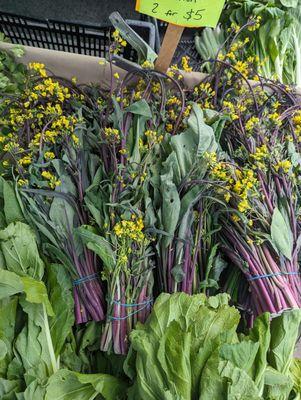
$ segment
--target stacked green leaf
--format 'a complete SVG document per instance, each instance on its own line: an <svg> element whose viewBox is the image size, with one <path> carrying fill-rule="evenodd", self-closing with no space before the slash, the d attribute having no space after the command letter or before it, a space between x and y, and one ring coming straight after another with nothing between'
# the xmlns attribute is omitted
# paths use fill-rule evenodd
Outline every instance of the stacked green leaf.
<svg viewBox="0 0 301 400"><path fill-rule="evenodd" d="M189 296L183 293L171 295L165 294L160 295L146 324L140 325L131 334L132 345L125 366L125 371L134 383L129 392L129 399L134 400L164 400L211 399L252 400L267 399L280 400L288 399L293 387L293 377L289 370L301 320L301 310L288 312L270 322L270 315L266 313L256 319L254 326L246 336L237 333L240 316L236 309L228 305L228 296L224 295L208 298L203 295ZM297 369L297 362L292 368L293 374Z"/></svg>

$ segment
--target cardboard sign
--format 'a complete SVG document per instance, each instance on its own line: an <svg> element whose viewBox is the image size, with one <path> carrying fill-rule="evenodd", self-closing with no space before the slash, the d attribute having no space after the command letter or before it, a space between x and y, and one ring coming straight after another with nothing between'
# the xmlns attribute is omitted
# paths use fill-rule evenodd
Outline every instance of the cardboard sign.
<svg viewBox="0 0 301 400"><path fill-rule="evenodd" d="M216 27L224 5L225 0L156 0L158 1L150 0L136 0L136 11L179 26L190 27Z"/></svg>

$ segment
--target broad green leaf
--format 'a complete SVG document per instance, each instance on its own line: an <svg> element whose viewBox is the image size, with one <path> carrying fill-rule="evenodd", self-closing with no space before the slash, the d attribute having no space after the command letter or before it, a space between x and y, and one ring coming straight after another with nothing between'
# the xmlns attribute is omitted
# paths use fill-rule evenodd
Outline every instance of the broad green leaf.
<svg viewBox="0 0 301 400"><path fill-rule="evenodd" d="M0 340L0 362L3 361L6 356L8 351L6 343L1 339Z"/></svg>
<svg viewBox="0 0 301 400"><path fill-rule="evenodd" d="M168 233L171 237L164 237L164 245L166 248L171 241L175 231L177 225L180 212L181 203L177 189L175 185L172 181L170 174L166 175L161 175L161 185L160 189L162 198L162 216L163 230Z"/></svg>
<svg viewBox="0 0 301 400"><path fill-rule="evenodd" d="M143 99L131 104L131 105L124 110L127 112L129 112L136 115L142 116L146 118L152 118L152 113L149 105L145 99Z"/></svg>
<svg viewBox="0 0 301 400"><path fill-rule="evenodd" d="M1 400L15 400L15 394L21 391L21 381L15 380L8 380L0 377L0 396Z"/></svg>
<svg viewBox="0 0 301 400"><path fill-rule="evenodd" d="M2 351L1 352L2 356L0 362L0 376L7 376L8 369L14 355L13 352L13 348L15 336L15 331L17 328L17 311L18 299L15 297L7 301L0 303L0 338ZM5 356L6 357L2 358L4 351L6 352ZM3 344L4 342L5 348L4 348Z"/></svg>
<svg viewBox="0 0 301 400"><path fill-rule="evenodd" d="M0 231L0 244L3 255L5 259L6 265L9 270L21 276L29 276L38 280L42 279L44 271L44 264L39 255L35 235L29 226L21 222L19 222L10 224L6 229Z"/></svg>
<svg viewBox="0 0 301 400"><path fill-rule="evenodd" d="M54 316L54 313L51 304L50 304L46 288L44 282L38 281L35 280L29 277L20 277L21 281L23 284L23 291L24 291L26 295L26 299L29 303L38 304L42 304L44 305L49 316Z"/></svg>
<svg viewBox="0 0 301 400"><path fill-rule="evenodd" d="M189 125L197 135L198 139L197 150L197 156L200 157L206 152L215 152L217 149L217 145L213 128L205 123L203 113L198 104L194 103L192 106L192 113L188 121Z"/></svg>
<svg viewBox="0 0 301 400"><path fill-rule="evenodd" d="M44 304L45 307L49 315L54 315L51 305L49 301L45 285L43 282L35 280L29 277L21 277L14 273L9 271L0 269L0 299L6 298L15 294L24 292L26 296L26 300L31 303L38 304Z"/></svg>
<svg viewBox="0 0 301 400"><path fill-rule="evenodd" d="M45 398L46 390L45 385L41 385L38 380L34 380L27 386L25 391L24 394L24 400L36 400L41 399L41 400Z"/></svg>
<svg viewBox="0 0 301 400"><path fill-rule="evenodd" d="M239 343L231 344L225 344L221 346L220 355L222 359L226 361L230 361L235 367L240 368L250 375L250 370L254 363L256 355L258 351L259 347L259 342L255 343L250 340L244 340Z"/></svg>
<svg viewBox="0 0 301 400"><path fill-rule="evenodd" d="M22 292L24 287L20 277L16 274L12 272L6 270L0 269L0 300L21 292Z"/></svg>
<svg viewBox="0 0 301 400"><path fill-rule="evenodd" d="M264 374L267 367L267 355L269 350L271 337L270 328L270 313L265 313L258 317L257 317L251 330L249 334L249 338L255 342L259 343L259 347L257 355L254 363L252 367L252 377L259 389L261 394L264 384Z"/></svg>
<svg viewBox="0 0 301 400"><path fill-rule="evenodd" d="M290 260L291 260L293 247L292 236L291 230L289 225L288 225L286 220L283 216L278 207L274 209L271 226L271 238L273 243L280 253L282 254Z"/></svg>
<svg viewBox="0 0 301 400"><path fill-rule="evenodd" d="M72 285L69 277L66 271L62 265L53 264L49 266L47 273L47 285L50 301L52 305L54 316L50 318L49 324L51 336L53 343L56 356L59 356L66 339L72 330L72 327L74 323L74 303L72 293Z"/></svg>
<svg viewBox="0 0 301 400"><path fill-rule="evenodd" d="M301 310L297 309L294 310L286 311L280 316L272 320L271 325L271 339L270 350L268 356L269 364L278 371L285 374L289 374L289 371L293 357L296 342L298 337L301 320Z"/></svg>
<svg viewBox="0 0 301 400"><path fill-rule="evenodd" d="M46 392L45 400L92 400L101 394L104 400L120 400L124 399L126 386L123 382L111 376L103 374L95 374L85 375L62 369L50 377Z"/></svg>
<svg viewBox="0 0 301 400"><path fill-rule="evenodd" d="M183 399L189 399L191 396L192 385L190 360L191 344L191 333L182 331L181 327L177 321L172 321L165 331L164 335L160 341L160 346L158 350L158 359L163 370L168 377L169 387L172 394L176 397Z"/></svg>
<svg viewBox="0 0 301 400"><path fill-rule="evenodd" d="M14 189L11 183L1 178L2 183L3 187L4 211L4 212L7 224L11 224L10 223L19 221L24 222L24 217Z"/></svg>
<svg viewBox="0 0 301 400"><path fill-rule="evenodd" d="M88 248L96 253L100 258L103 262L106 267L110 270L114 270L116 263L116 258L115 253L112 248L110 243L107 240L100 236L95 234L91 230L84 226L82 226L75 231L80 235L83 242Z"/></svg>
<svg viewBox="0 0 301 400"><path fill-rule="evenodd" d="M218 369L220 376L228 381L228 399L256 400L262 400L257 387L254 382L246 372L242 369L235 366L229 361L220 361Z"/></svg>
<svg viewBox="0 0 301 400"><path fill-rule="evenodd" d="M290 370L294 385L294 390L297 395L297 393L301 394L301 359L294 359L292 362Z"/></svg>
<svg viewBox="0 0 301 400"><path fill-rule="evenodd" d="M268 398L283 399L288 398L293 386L293 381L290 377L270 367L267 367L264 378L265 378L265 385L269 387L266 389L265 394Z"/></svg>
<svg viewBox="0 0 301 400"><path fill-rule="evenodd" d="M297 7L298 3L298 0L280 0L281 4L286 7L290 7L293 8Z"/></svg>

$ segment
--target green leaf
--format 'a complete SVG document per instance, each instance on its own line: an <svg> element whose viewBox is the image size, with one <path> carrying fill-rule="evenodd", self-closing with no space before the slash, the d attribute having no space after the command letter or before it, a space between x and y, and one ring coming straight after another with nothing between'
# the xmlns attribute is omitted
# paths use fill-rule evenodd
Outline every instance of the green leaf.
<svg viewBox="0 0 301 400"><path fill-rule="evenodd" d="M8 269L22 276L30 276L35 279L41 280L44 272L44 264L39 255L39 254L36 242L36 238L30 227L21 222L20 222L10 224L6 229L0 231L0 246Z"/></svg>
<svg viewBox="0 0 301 400"><path fill-rule="evenodd" d="M38 304L42 304L44 305L49 316L54 316L54 313L48 297L47 291L44 282L38 281L35 280L30 277L21 277L20 279L23 284L23 291L24 291L26 295L26 299L29 303Z"/></svg>
<svg viewBox="0 0 301 400"><path fill-rule="evenodd" d="M15 400L15 394L21 391L21 381L15 380L8 380L0 377L0 396L1 400Z"/></svg>
<svg viewBox="0 0 301 400"><path fill-rule="evenodd" d="M62 265L53 264L49 266L47 273L47 287L50 301L52 305L54 316L50 319L49 323L51 336L53 343L56 356L59 356L66 340L68 336L72 331L72 327L74 323L74 303L72 293L72 284L68 275L67 272Z"/></svg>
<svg viewBox="0 0 301 400"><path fill-rule="evenodd" d="M278 371L289 375L289 371L293 357L296 342L298 337L301 320L301 310L297 309L296 310L286 311L280 316L272 320L271 325L271 341L268 359L271 366Z"/></svg>
<svg viewBox="0 0 301 400"><path fill-rule="evenodd" d="M171 241L178 223L181 205L180 198L176 187L174 183L173 183L169 174L161 175L161 184L160 189L162 197L162 218L163 230L168 233L170 237L165 236L163 240L164 240L164 245L166 248Z"/></svg>
<svg viewBox="0 0 301 400"><path fill-rule="evenodd" d="M255 343L250 340L245 340L241 342L233 344L226 344L222 345L220 352L220 357L226 361L230 361L233 365L244 370L249 374L252 367L254 363L259 347L259 343Z"/></svg>
<svg viewBox="0 0 301 400"><path fill-rule="evenodd" d="M45 400L92 400L101 394L104 400L119 400L124 399L126 385L121 381L111 376L103 374L95 374L85 375L62 369L50 377L46 392Z"/></svg>
<svg viewBox="0 0 301 400"><path fill-rule="evenodd" d="M271 238L273 243L280 253L290 260L291 260L293 247L292 234L290 227L287 222L286 217L285 219L278 207L276 207L273 213L271 227Z"/></svg>
<svg viewBox="0 0 301 400"><path fill-rule="evenodd" d="M288 398L293 386L293 382L291 377L281 373L271 367L267 367L264 378L265 378L265 385L269 387L266 390L266 394L268 398Z"/></svg>
<svg viewBox="0 0 301 400"><path fill-rule="evenodd" d="M294 359L292 362L290 369L292 379L293 379L294 386L294 390L296 394L299 393L300 395L301 391L301 359Z"/></svg>
<svg viewBox="0 0 301 400"><path fill-rule="evenodd" d="M293 8L297 7L298 3L298 0L280 0L281 4L286 7L290 7Z"/></svg>
<svg viewBox="0 0 301 400"><path fill-rule="evenodd" d="M7 224L11 224L10 223L19 221L24 222L24 219L23 214L14 189L11 183L1 178L2 183L3 187L4 209L4 212Z"/></svg>
<svg viewBox="0 0 301 400"><path fill-rule="evenodd" d="M106 267L110 270L114 269L116 265L116 259L115 254L110 244L107 240L100 236L92 232L88 227L82 226L75 231L80 235L83 242L88 248L96 253L100 258L103 262Z"/></svg>
<svg viewBox="0 0 301 400"><path fill-rule="evenodd" d="M143 99L131 104L131 105L124 110L127 112L129 112L136 115L142 116L148 119L151 118L152 118L152 113L149 105L145 99Z"/></svg>
<svg viewBox="0 0 301 400"><path fill-rule="evenodd" d="M229 399L254 400L262 400L260 395L258 389L253 381L245 371L235 366L229 361L220 361L218 368L220 376L228 381L228 393Z"/></svg>
<svg viewBox="0 0 301 400"><path fill-rule="evenodd" d="M6 270L0 269L0 300L21 292L23 291L23 284L20 277L16 274L12 272Z"/></svg>
<svg viewBox="0 0 301 400"><path fill-rule="evenodd" d="M158 353L158 358L159 362L170 382L171 390L175 398L178 397L184 399L189 399L191 396L192 383L191 374L190 355L191 347L191 333L182 331L180 324L176 321L172 321L170 325L167 328L160 342Z"/></svg>
<svg viewBox="0 0 301 400"><path fill-rule="evenodd" d="M191 128L197 134L198 138L197 156L200 157L206 152L215 152L217 149L217 145L214 133L213 128L206 124L204 120L204 115L198 104L193 103L192 108L192 113L188 121L188 123Z"/></svg>
<svg viewBox="0 0 301 400"><path fill-rule="evenodd" d="M0 269L0 300L18 293L24 292L26 296L26 300L31 303L38 304L44 304L45 307L49 315L54 315L51 305L49 301L46 289L44 282L39 281L35 280L30 277L21 277L14 273L9 271Z"/></svg>
<svg viewBox="0 0 301 400"><path fill-rule="evenodd" d="M264 377L265 371L267 367L267 355L269 350L271 337L270 328L270 313L265 313L258 317L257 317L251 330L249 334L249 338L255 342L259 343L259 347L257 355L254 363L252 367L252 376L261 393L264 385Z"/></svg>

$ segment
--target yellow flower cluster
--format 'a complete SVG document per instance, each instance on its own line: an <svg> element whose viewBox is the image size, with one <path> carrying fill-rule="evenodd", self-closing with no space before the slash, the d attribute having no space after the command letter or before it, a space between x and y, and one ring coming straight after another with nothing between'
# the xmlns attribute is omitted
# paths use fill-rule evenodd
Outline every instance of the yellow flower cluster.
<svg viewBox="0 0 301 400"><path fill-rule="evenodd" d="M257 179L253 170L248 168L240 169L236 166L225 162L218 162L216 158L216 153L208 154L206 156L212 177L217 180L225 183L224 189L222 189L225 201L229 202L233 196L238 199L237 208L239 212L244 213L251 209L251 206L248 199L250 195L253 195L257 184Z"/></svg>
<svg viewBox="0 0 301 400"><path fill-rule="evenodd" d="M198 96L201 101L199 105L205 108L210 109L208 108L213 108L212 102L212 98L215 96L215 92L212 88L210 83L208 82L203 82L194 88L194 94ZM201 99L204 98L204 100Z"/></svg>
<svg viewBox="0 0 301 400"><path fill-rule="evenodd" d="M114 128L106 127L104 130L105 138L106 136L107 140L114 142L119 142L120 140L120 132L119 130Z"/></svg>
<svg viewBox="0 0 301 400"><path fill-rule="evenodd" d="M287 160L281 160L283 161L279 161L274 167L277 172L279 172L283 171L284 173L288 173L290 170L292 166L292 165L291 161Z"/></svg>
<svg viewBox="0 0 301 400"><path fill-rule="evenodd" d="M257 16L256 18L251 21L251 25L248 28L248 30L252 32L258 30L260 28L261 24L262 17L261 16Z"/></svg>
<svg viewBox="0 0 301 400"><path fill-rule="evenodd" d="M144 61L141 65L142 68L145 69L150 70L154 69L154 63L151 62L146 60L147 61Z"/></svg>
<svg viewBox="0 0 301 400"><path fill-rule="evenodd" d="M294 128L295 134L298 139L298 142L301 142L301 111L298 111L294 114L293 118Z"/></svg>
<svg viewBox="0 0 301 400"><path fill-rule="evenodd" d="M65 99L69 99L71 96L69 88L61 86L59 83L50 78L46 78L42 82L35 86L33 90L35 95L30 97L33 101L36 100L36 96L46 97L50 95L51 96L56 96L59 102L63 103Z"/></svg>
<svg viewBox="0 0 301 400"><path fill-rule="evenodd" d="M256 126L257 125L258 125L260 121L258 117L253 116L246 122L245 127L246 131L249 132L247 131L252 131Z"/></svg>
<svg viewBox="0 0 301 400"><path fill-rule="evenodd" d="M112 37L114 41L114 46L111 47L110 51L114 54L118 54L122 49L123 48L127 46L127 42L121 36L119 30L115 30L112 35Z"/></svg>
<svg viewBox="0 0 301 400"><path fill-rule="evenodd" d="M147 130L145 133L145 135L147 138L151 147L152 144L160 144L163 140L163 135L158 133L158 132L151 130Z"/></svg>
<svg viewBox="0 0 301 400"><path fill-rule="evenodd" d="M44 154L45 159L46 159L50 160L55 158L55 154L54 153L50 151L46 151Z"/></svg>
<svg viewBox="0 0 301 400"><path fill-rule="evenodd" d="M182 67L182 69L186 72L192 72L193 69L192 68L189 64L190 58L187 56L183 56L181 61Z"/></svg>
<svg viewBox="0 0 301 400"><path fill-rule="evenodd" d="M247 79L249 75L249 64L245 61L237 61L234 65L234 67L237 71L243 75L243 77Z"/></svg>
<svg viewBox="0 0 301 400"><path fill-rule="evenodd" d="M64 115L63 109L65 102L69 102L71 97L77 98L81 98L81 95L71 94L69 89L53 79L47 76L45 65L40 63L30 63L28 68L38 74L41 78L38 83L34 79L32 85L25 90L19 102L8 102L6 117L1 120L1 127L5 127L0 134L0 144L4 153L9 153L9 157L1 164L6 168L15 165L16 173L22 177L18 179L18 184L22 186L28 184L28 175L30 165L37 161L42 151L46 162L55 158L55 154L52 150L54 144L56 148L70 138L75 146L79 140L75 132L75 127L77 120L76 116ZM41 174L51 189L53 189L61 183L50 170L45 170ZM26 137L22 139L23 146L19 146L20 138L20 132L23 130L27 132Z"/></svg>
<svg viewBox="0 0 301 400"><path fill-rule="evenodd" d="M271 113L267 115L270 121L274 123L276 125L280 126L282 123L280 119L280 116L278 112L276 111L273 113Z"/></svg>
<svg viewBox="0 0 301 400"><path fill-rule="evenodd" d="M270 155L266 144L263 145L258 147L257 147L254 153L250 154L250 159L251 162L255 162L255 166L262 169L265 168L265 161L269 159Z"/></svg>
<svg viewBox="0 0 301 400"><path fill-rule="evenodd" d="M46 68L45 70L45 65L41 63L33 62L28 64L29 69L36 71L42 78L47 77Z"/></svg>
<svg viewBox="0 0 301 400"><path fill-rule="evenodd" d="M133 242L141 243L144 241L145 237L144 232L143 234L144 225L143 221L141 217L137 218L134 214L131 220L123 220L118 223L114 226L114 231L117 237L121 239L130 240L135 241Z"/></svg>
<svg viewBox="0 0 301 400"><path fill-rule="evenodd" d="M47 180L49 181L49 187L53 189L61 184L61 181L56 179L55 175L54 175L49 171L43 171L41 175Z"/></svg>

